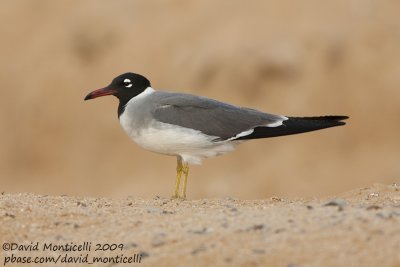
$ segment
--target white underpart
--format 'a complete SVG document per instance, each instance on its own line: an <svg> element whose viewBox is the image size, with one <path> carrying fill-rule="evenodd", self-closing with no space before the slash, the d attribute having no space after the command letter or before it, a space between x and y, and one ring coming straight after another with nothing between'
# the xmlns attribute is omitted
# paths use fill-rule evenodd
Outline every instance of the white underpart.
<svg viewBox="0 0 400 267"><path fill-rule="evenodd" d="M184 162L192 164L201 164L203 159L210 157L214 157L234 150L235 146L241 141L227 141L214 142L218 137L204 134L200 131L157 121L153 119L142 128L138 129L134 127L133 119L127 114L133 114L125 111L120 117L120 123L123 129L133 141L143 148L150 151L162 154L180 156ZM148 87L145 91L130 100L126 106L135 105L135 102L142 100L154 92L154 88Z"/></svg>
<svg viewBox="0 0 400 267"><path fill-rule="evenodd" d="M183 127L160 122L153 120L152 124L145 129L138 130L126 128L125 131L130 133L131 139L144 149L154 152L169 155L180 156L184 162L187 162L191 164L201 164L204 158L213 157L229 152L234 150L235 144L228 142L212 142L216 137L206 135L199 131Z"/></svg>

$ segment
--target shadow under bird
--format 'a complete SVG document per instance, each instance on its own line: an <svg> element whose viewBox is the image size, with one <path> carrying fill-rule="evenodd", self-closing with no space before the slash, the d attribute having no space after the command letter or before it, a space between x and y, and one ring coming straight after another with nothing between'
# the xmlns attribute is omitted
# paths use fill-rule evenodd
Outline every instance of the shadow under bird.
<svg viewBox="0 0 400 267"><path fill-rule="evenodd" d="M189 164L201 164L203 159L220 155L234 150L235 146L247 140L280 136L295 134L344 125L348 116L291 117L266 113L248 108L240 107L203 97L188 94L160 91L153 89L148 79L141 75L133 73L125 73L113 79L110 85L104 88L93 91L86 96L85 100L96 98L101 96L112 95L119 99L118 116L121 126L131 139L144 149L158 153L177 157L177 171L175 188L172 198L186 198L186 189ZM183 181L181 194L179 194L180 182L183 173Z"/></svg>

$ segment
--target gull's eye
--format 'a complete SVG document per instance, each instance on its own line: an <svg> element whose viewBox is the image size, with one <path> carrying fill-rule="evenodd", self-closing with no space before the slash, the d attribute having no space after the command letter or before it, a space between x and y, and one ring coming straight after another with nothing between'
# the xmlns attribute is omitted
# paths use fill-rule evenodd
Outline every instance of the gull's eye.
<svg viewBox="0 0 400 267"><path fill-rule="evenodd" d="M124 79L123 84L124 82L124 86L130 88L128 87L132 87L132 83L130 79Z"/></svg>

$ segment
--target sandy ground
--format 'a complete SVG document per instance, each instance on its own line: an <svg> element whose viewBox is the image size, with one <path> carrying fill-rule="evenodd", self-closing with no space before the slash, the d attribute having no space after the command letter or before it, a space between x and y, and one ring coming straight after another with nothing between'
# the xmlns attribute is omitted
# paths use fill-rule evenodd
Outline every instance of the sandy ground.
<svg viewBox="0 0 400 267"><path fill-rule="evenodd" d="M329 196L378 183L387 184L400 183L400 123L400 89L400 0L367 1L353 0L322 1L316 0L255 0L245 4L241 1L184 1L180 0L160 1L95 1L46 0L38 1L16 1L0 1L0 122L4 130L0 132L0 182L2 190L10 193L29 192L42 195L70 195L86 197L125 197L132 195L148 199L156 195L168 197L174 186L176 159L145 151L131 141L120 127L117 117L117 99L110 96L87 102L82 100L90 91L108 85L115 76L128 71L141 73L150 79L154 88L201 95L237 105L288 116L350 115L347 126L293 136L250 141L237 147L236 151L217 158L206 160L202 166L191 166L188 188L189 196L195 199L234 196L244 199L264 199L274 196L300 198Z"/></svg>
<svg viewBox="0 0 400 267"><path fill-rule="evenodd" d="M400 266L400 187L396 185L384 185L380 184L345 193L334 197L317 199L290 199L274 198L250 201L231 198L188 200L173 200L157 197L153 199L141 199L130 197L121 199L109 198L91 198L64 196L49 196L29 194L13 194L3 193L0 197L0 236L3 247L0 256L3 265L6 257L40 256L83 257L88 254L89 262L94 256L113 257L120 255L129 256L140 253L141 261L138 266L325 266ZM4 244L9 243L38 245L40 250L46 245L83 245L85 241L91 242L90 251L86 245L84 251L6 251ZM117 244L117 250L109 251L107 245L103 247L106 251L95 251L97 243L101 244ZM119 264L107 263L93 266L114 266ZM61 262L47 266L62 266ZM121 264L118 266L132 266L132 264ZM76 266L87 266L86 262ZM23 266L17 264L6 266Z"/></svg>

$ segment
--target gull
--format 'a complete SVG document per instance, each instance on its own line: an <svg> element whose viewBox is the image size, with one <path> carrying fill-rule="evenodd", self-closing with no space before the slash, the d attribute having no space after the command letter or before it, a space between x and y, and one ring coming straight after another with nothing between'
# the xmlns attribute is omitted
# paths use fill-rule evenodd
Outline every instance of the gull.
<svg viewBox="0 0 400 267"><path fill-rule="evenodd" d="M249 140L296 134L344 125L346 116L291 117L266 113L254 109L236 106L205 97L188 94L163 91L153 89L148 78L135 73L125 73L114 78L110 84L104 88L93 91L86 96L85 100L93 99L101 96L112 95L119 99L118 112L119 121L123 129L134 142L146 150L158 153L177 157L176 180L172 198L186 198L187 179L189 170L189 164L201 164L203 159L218 156L234 150L237 145ZM181 194L179 194L182 173L183 179Z"/></svg>

